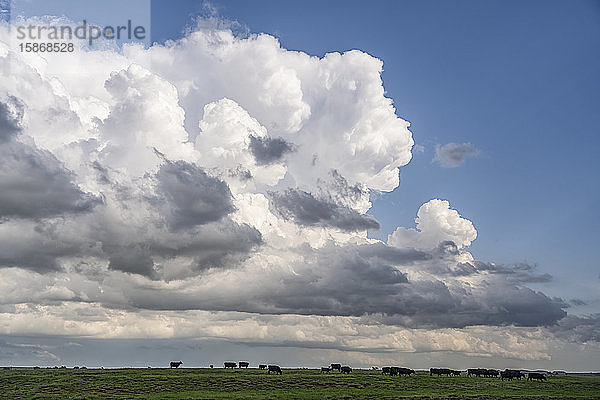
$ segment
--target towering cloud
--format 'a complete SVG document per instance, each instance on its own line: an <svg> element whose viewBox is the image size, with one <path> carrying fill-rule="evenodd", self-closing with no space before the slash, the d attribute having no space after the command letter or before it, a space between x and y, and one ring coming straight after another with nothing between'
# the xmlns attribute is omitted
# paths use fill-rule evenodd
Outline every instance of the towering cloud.
<svg viewBox="0 0 600 400"><path fill-rule="evenodd" d="M399 227L388 239L388 243L397 247L413 247L419 249L431 249L446 241L450 241L460 249L470 245L472 241L476 239L477 233L471 221L461 217L457 211L450 208L449 202L444 200L433 199L421 206L417 213L416 224L416 229Z"/></svg>
<svg viewBox="0 0 600 400"><path fill-rule="evenodd" d="M0 27L0 274L0 333L129 337L163 337L203 335L262 344L294 343L314 347L376 351L424 351L453 350L465 353L544 359L548 354L535 330L558 323L565 315L566 303L526 286L552 278L528 265L506 266L475 260L468 248L478 235L473 225L443 200L431 199L418 210L415 227L398 227L386 243L367 237L367 230L381 227L368 213L373 191L391 191L398 187L398 168L410 162L413 142L408 123L397 116L391 99L385 97L381 78L382 62L363 52L330 53L320 58L282 48L275 37L262 34L239 39L230 30L201 27L176 42L144 48L133 44L120 51L81 51L68 55L24 56L9 49L7 26ZM580 322L586 324L577 337L596 340L594 320L566 319L553 330L559 339ZM532 337L536 345L525 351L514 337ZM494 344L485 342L486 331L496 335ZM457 164L465 157L451 155ZM11 344L2 342L0 348L11 349Z"/></svg>

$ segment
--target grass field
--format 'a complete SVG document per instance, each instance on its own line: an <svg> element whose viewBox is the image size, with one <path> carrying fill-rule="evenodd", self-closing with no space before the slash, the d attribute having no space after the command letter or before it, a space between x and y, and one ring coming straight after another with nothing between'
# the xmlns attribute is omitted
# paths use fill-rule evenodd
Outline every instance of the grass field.
<svg viewBox="0 0 600 400"><path fill-rule="evenodd" d="M209 399L385 399L406 398L429 399L435 398L506 399L575 399L600 399L600 378L562 376L550 377L544 382L522 380L502 381L498 378L454 377L430 377L428 373L421 372L409 377L396 377L382 376L379 371L357 370L346 376L335 372L323 374L316 370L285 369L282 375L269 375L263 370L183 369L91 369L83 370L61 369L22 369L0 370L0 399L9 399Z"/></svg>

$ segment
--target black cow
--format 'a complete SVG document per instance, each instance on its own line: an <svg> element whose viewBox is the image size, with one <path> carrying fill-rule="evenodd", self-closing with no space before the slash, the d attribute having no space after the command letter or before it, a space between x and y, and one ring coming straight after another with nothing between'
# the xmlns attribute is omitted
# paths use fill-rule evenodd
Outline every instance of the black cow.
<svg viewBox="0 0 600 400"><path fill-rule="evenodd" d="M229 368L233 368L232 369L236 368L237 364L234 362L224 362L224 367L225 369Z"/></svg>
<svg viewBox="0 0 600 400"><path fill-rule="evenodd" d="M487 369L485 375L487 377L498 377L499 375L499 371L494 369Z"/></svg>
<svg viewBox="0 0 600 400"><path fill-rule="evenodd" d="M520 379L524 377L524 375L518 370L505 369L504 371L500 372L501 379L503 380L505 379L512 380L513 378Z"/></svg>
<svg viewBox="0 0 600 400"><path fill-rule="evenodd" d="M393 367L383 367L382 370L382 374L390 374L391 372L391 368Z"/></svg>
<svg viewBox="0 0 600 400"><path fill-rule="evenodd" d="M403 375L410 375L416 372L413 369L405 368L402 367L398 369L398 373L400 376Z"/></svg>
<svg viewBox="0 0 600 400"><path fill-rule="evenodd" d="M341 369L341 364L333 363L330 366L331 370L338 370L338 373Z"/></svg>
<svg viewBox="0 0 600 400"><path fill-rule="evenodd" d="M482 375L486 376L485 375L487 370L485 369L479 368L476 368L472 369L467 369L467 375L470 376L474 375L478 377Z"/></svg>
<svg viewBox="0 0 600 400"><path fill-rule="evenodd" d="M214 365L212 364L211 363L209 367L211 368L214 368Z"/></svg>
<svg viewBox="0 0 600 400"><path fill-rule="evenodd" d="M390 373L389 371L390 376L397 376L399 373L399 367L392 366L391 368L390 366Z"/></svg>
<svg viewBox="0 0 600 400"><path fill-rule="evenodd" d="M451 374L454 376L460 376L462 372L463 371L455 370L451 370Z"/></svg>
<svg viewBox="0 0 600 400"><path fill-rule="evenodd" d="M239 368L248 368L249 364L249 362L240 361L238 364L239 366Z"/></svg>
<svg viewBox="0 0 600 400"><path fill-rule="evenodd" d="M171 361L170 364L170 368L178 368L182 363L182 361Z"/></svg>
<svg viewBox="0 0 600 400"><path fill-rule="evenodd" d="M536 373L530 372L528 375L527 380L536 380L543 381L547 380L546 376L544 374L540 373Z"/></svg>
<svg viewBox="0 0 600 400"><path fill-rule="evenodd" d="M273 372L277 373L281 375L282 373L282 371L280 367L276 365L268 365L268 373L269 375L272 371Z"/></svg>
<svg viewBox="0 0 600 400"><path fill-rule="evenodd" d="M263 364L260 364L259 367L259 369L264 370L262 369L267 369L267 365Z"/></svg>
<svg viewBox="0 0 600 400"><path fill-rule="evenodd" d="M326 372L324 373L328 373L332 370L331 369L330 367L321 367L321 373Z"/></svg>
<svg viewBox="0 0 600 400"><path fill-rule="evenodd" d="M352 368L348 366L342 366L340 370L341 374L342 373L350 374L348 373L352 372Z"/></svg>
<svg viewBox="0 0 600 400"><path fill-rule="evenodd" d="M435 375L439 376L444 375L451 375L452 371L450 369L444 368L430 368L430 376L435 374Z"/></svg>

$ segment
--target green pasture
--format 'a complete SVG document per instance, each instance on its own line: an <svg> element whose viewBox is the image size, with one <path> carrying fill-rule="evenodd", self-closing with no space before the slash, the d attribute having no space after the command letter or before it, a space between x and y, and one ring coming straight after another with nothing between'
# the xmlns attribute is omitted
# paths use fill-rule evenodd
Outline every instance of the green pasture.
<svg viewBox="0 0 600 400"><path fill-rule="evenodd" d="M297 369L284 369L282 375L275 375L256 369L231 370L215 369L78 369L24 369L14 368L10 370L0 370L0 399L230 399L395 399L399 398L438 399L450 398L463 399L600 399L600 378L563 376L551 376L544 382L522 380L502 381L497 378L431 376L423 370L412 376L393 377L381 375L380 371L356 370L347 376L334 371L327 374L317 370Z"/></svg>

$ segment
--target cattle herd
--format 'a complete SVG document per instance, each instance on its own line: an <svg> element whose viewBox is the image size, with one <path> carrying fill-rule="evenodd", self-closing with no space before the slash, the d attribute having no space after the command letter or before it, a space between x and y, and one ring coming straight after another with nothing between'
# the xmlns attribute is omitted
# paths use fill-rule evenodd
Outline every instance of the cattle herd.
<svg viewBox="0 0 600 400"><path fill-rule="evenodd" d="M467 369L467 376L486 377L490 378L499 377L503 380L521 379L526 377L529 380L536 380L543 381L547 380L546 374L537 372L529 372L526 374L520 371L521 370L507 369L501 371L493 369L476 368L474 369ZM430 375L438 375L436 376L446 375L461 376L462 371L443 368L430 368Z"/></svg>
<svg viewBox="0 0 600 400"><path fill-rule="evenodd" d="M519 370L509 369L501 371L495 369L475 368L465 370L468 377L478 377L495 378L499 377L503 380L522 379L543 381L547 380L546 374L538 372L529 372L525 374ZM415 373L415 370L409 368L392 366L381 367L381 375L395 376L410 375ZM321 373L328 373L335 370L343 374L350 374L352 371L352 367L338 363L332 363L328 366L321 367ZM463 371L444 368L430 368L429 373L430 376L459 376L463 374ZM279 365L258 364L259 370L267 370L268 374L273 373L282 375L282 369ZM237 362L224 362L224 369L248 368L250 364L246 361L241 361ZM182 365L182 361L170 361L170 368L177 368ZM372 370L379 370L379 367L372 367ZM213 368L212 363L209 367Z"/></svg>

